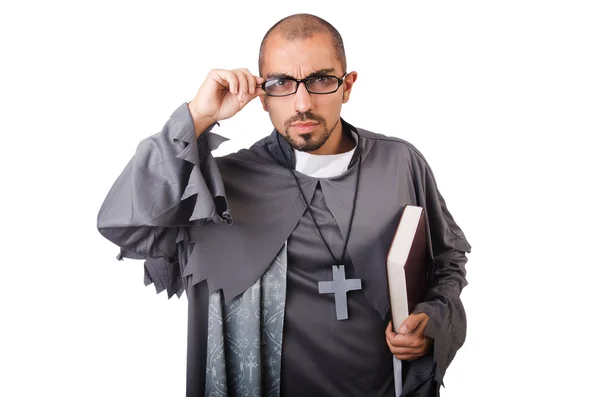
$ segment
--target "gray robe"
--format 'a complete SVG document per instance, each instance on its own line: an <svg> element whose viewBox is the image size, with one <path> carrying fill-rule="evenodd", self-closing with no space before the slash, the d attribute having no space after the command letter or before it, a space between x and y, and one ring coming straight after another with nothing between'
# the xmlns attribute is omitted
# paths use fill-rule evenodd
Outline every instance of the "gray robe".
<svg viewBox="0 0 600 397"><path fill-rule="evenodd" d="M276 131L251 147L230 155L214 158L210 153L225 139L207 130L196 140L193 123L186 104L182 104L172 115L161 132L141 141L135 154L111 188L98 214L98 231L121 248L119 256L145 260L145 283L154 283L158 293L166 289L169 297L186 291L189 303L187 396L230 394L278 395L278 387L285 299L273 300L285 296L285 289L273 292L273 276L281 286L285 287L285 244L307 209L285 162L283 149L292 160L293 151ZM449 212L436 184L432 171L419 151L406 141L356 128L342 120L345 129L350 128L360 136L360 142L347 172L354 172L362 155L362 168L354 222L347 249L357 278L363 279L363 295L384 320L389 317L385 260L403 207L407 204L422 206L426 212L428 241L430 287L426 300L416 306L414 313L424 312L430 317L424 333L434 340L433 353L403 364L403 395L436 396L447 368L466 337L466 318L459 294L467 284L465 266L471 247ZM320 181L323 195L342 235L347 235L354 191L341 191L334 181ZM310 198L317 185L316 180L302 179L302 188ZM242 331L254 328L254 340L243 339ZM252 318L252 324L243 323Z"/></svg>

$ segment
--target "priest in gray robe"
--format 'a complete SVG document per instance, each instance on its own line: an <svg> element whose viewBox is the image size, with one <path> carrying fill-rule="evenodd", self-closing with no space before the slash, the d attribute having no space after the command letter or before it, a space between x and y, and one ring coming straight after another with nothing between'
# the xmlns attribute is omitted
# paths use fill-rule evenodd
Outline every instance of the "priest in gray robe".
<svg viewBox="0 0 600 397"><path fill-rule="evenodd" d="M424 156L407 141L355 127L340 117L342 105L348 101L358 73L347 71L343 42L337 30L327 22L313 15L297 14L280 20L265 36L260 49L258 77L244 69L211 71L194 99L177 107L160 132L143 140L108 194L98 214L98 229L102 235L120 247L118 258L144 259L145 284L154 284L158 293L166 289L168 296L187 294L188 310L187 396L437 396L447 368L466 338L466 318L459 294L467 284L465 266L471 247L449 211ZM424 207L426 215L429 287L426 298L414 310L400 328L392 331L385 260L404 206L408 204ZM248 148L221 158L211 154L225 139L211 131L217 122L231 117L257 97L272 120L274 131Z"/></svg>

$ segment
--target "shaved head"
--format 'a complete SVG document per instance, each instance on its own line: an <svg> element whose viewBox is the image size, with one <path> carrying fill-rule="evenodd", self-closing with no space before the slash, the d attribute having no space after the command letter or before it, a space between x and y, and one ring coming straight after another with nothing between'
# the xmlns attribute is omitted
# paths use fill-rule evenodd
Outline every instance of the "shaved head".
<svg viewBox="0 0 600 397"><path fill-rule="evenodd" d="M259 55L259 73L262 77L262 73L266 48L266 44L273 35L278 35L289 41L309 38L316 34L325 34L329 35L332 41L332 46L344 72L346 71L346 57L342 38L338 31L328 22L316 16L309 14L295 14L282 19L271 27L264 37L261 43Z"/></svg>

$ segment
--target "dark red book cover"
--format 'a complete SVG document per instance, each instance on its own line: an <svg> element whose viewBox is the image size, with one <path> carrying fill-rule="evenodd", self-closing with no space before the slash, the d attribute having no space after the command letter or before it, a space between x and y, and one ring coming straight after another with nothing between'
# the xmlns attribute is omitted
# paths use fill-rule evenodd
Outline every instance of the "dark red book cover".
<svg viewBox="0 0 600 397"><path fill-rule="evenodd" d="M389 251L387 261L388 281L393 325L395 330L401 324L405 317L413 311L416 305L424 300L428 288L427 265L427 242L424 210L420 207L406 205L400 219L399 224Z"/></svg>

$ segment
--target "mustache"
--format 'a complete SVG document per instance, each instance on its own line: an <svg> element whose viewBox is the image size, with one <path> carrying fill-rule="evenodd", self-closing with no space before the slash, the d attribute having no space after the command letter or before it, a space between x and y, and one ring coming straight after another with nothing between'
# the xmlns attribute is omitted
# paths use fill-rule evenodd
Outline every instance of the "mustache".
<svg viewBox="0 0 600 397"><path fill-rule="evenodd" d="M324 123L325 119L324 118L309 111L308 112L298 113L294 116L285 121L285 125L286 127L290 127L293 123L297 122L316 121L314 122Z"/></svg>

